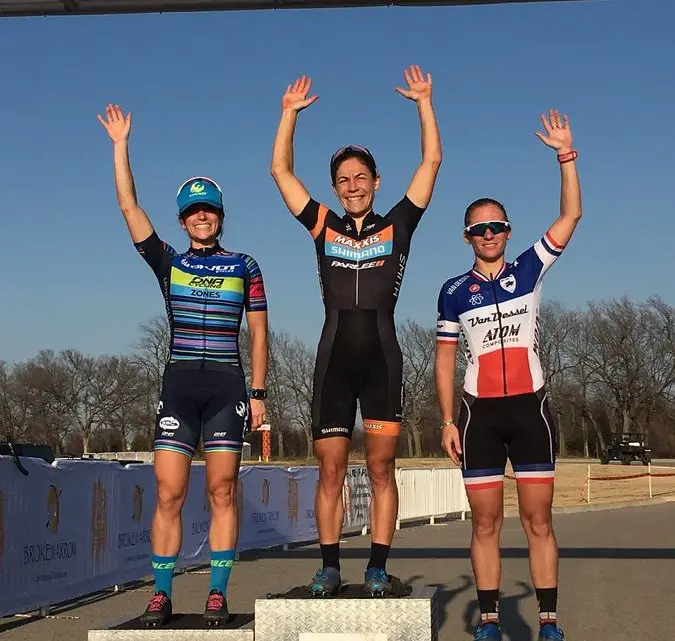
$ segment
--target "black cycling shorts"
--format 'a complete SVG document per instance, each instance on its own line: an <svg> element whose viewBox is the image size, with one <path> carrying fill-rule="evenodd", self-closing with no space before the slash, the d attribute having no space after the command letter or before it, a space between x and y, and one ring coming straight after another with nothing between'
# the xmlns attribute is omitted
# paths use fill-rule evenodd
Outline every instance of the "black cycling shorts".
<svg viewBox="0 0 675 641"><path fill-rule="evenodd" d="M389 436L399 436L403 404L402 355L396 336L392 313L363 309L328 311L317 351L314 376L314 388L312 414L312 432L315 440L331 437L351 437L355 423L358 400L366 434Z"/></svg>
<svg viewBox="0 0 675 641"><path fill-rule="evenodd" d="M462 469L466 489L479 489L501 486L503 482L507 457L511 463L518 483L553 483L557 442L555 426L548 402L546 392L543 388L537 392L504 397L477 398L464 392L457 426L460 433L463 456Z"/></svg>
<svg viewBox="0 0 675 641"><path fill-rule="evenodd" d="M245 432L249 425L250 409L245 380L240 368L231 366L215 369L193 368L171 365L164 376L161 397L157 409L154 450L165 450L179 452L192 458L202 435L205 452L241 452Z"/></svg>

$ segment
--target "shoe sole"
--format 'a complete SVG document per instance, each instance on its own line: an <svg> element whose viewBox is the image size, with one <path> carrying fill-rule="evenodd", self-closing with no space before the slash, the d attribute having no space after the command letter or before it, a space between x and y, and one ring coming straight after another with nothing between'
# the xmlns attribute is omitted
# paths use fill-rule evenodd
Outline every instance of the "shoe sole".
<svg viewBox="0 0 675 641"><path fill-rule="evenodd" d="M324 589L319 589L317 590L312 588L311 591L312 596L316 598L325 598L335 596L340 592L340 586L332 590Z"/></svg>

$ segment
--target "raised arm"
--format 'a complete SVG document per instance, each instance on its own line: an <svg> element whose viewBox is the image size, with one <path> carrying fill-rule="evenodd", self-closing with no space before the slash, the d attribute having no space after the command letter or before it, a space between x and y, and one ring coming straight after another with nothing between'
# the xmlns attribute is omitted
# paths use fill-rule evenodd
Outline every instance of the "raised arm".
<svg viewBox="0 0 675 641"><path fill-rule="evenodd" d="M313 103L319 96L313 96L307 97L311 89L312 80L305 75L296 80L294 84L288 86L282 100L282 114L274 142L271 166L271 174L287 207L294 216L298 216L310 200L310 195L302 183L294 174L293 141L298 113Z"/></svg>
<svg viewBox="0 0 675 641"><path fill-rule="evenodd" d="M419 66L413 65L403 73L408 84L408 90L397 86L396 90L405 97L416 102L421 126L421 142L422 160L414 174L406 194L413 204L423 209L427 207L431 199L437 176L442 160L442 148L439 131L432 103L432 83L431 74L427 74L425 78Z"/></svg>
<svg viewBox="0 0 675 641"><path fill-rule="evenodd" d="M559 111L550 110L548 121L545 115L541 115L541 120L547 135L535 131L538 138L548 146L556 150L561 172L561 184L560 213L558 218L549 228L548 233L552 240L561 247L567 246L582 215L582 209L580 185L575 160L577 156L577 152L573 150L573 139L567 115L561 118Z"/></svg>
<svg viewBox="0 0 675 641"><path fill-rule="evenodd" d="M106 109L107 119L98 114L98 119L107 131L113 143L114 171L118 203L124 217L133 242L138 243L147 239L154 231L149 218L143 209L139 206L129 159L128 144L131 126L131 112L124 116L119 105L108 105Z"/></svg>

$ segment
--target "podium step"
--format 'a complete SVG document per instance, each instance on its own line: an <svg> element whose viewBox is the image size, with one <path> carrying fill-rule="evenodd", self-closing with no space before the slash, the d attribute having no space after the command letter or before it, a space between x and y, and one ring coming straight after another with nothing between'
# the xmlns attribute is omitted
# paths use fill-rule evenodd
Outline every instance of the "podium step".
<svg viewBox="0 0 675 641"><path fill-rule="evenodd" d="M315 598L307 595L307 588L295 588L286 593L255 601L255 641L333 641L339 637L359 641L437 641L438 633L437 598L438 587L414 587L409 595L400 597L376 598L366 595L362 586L347 585L339 595L329 598Z"/></svg>
<svg viewBox="0 0 675 641"><path fill-rule="evenodd" d="M193 613L187 614L175 613L167 625L155 628L146 628L139 623L139 616L133 619L115 623L103 629L88 630L88 641L183 641L188 638L192 641L254 641L253 616L242 614L232 614L229 624L215 627L206 625L201 614Z"/></svg>

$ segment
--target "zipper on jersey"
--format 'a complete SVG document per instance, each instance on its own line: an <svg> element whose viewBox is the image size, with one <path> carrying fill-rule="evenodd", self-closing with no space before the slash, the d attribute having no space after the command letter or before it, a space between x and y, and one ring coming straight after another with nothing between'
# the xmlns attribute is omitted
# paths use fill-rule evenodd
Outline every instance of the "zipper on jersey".
<svg viewBox="0 0 675 641"><path fill-rule="evenodd" d="M355 306L358 306L359 302L359 282L360 264L360 260L361 259L357 258L356 262L355 291ZM357 228L356 231L357 240L360 240L361 233ZM357 257L360 250L357 249ZM354 223L354 224L356 228L356 223Z"/></svg>
<svg viewBox="0 0 675 641"><path fill-rule="evenodd" d="M493 295L497 312L499 331L499 335L501 346L502 363L503 383L504 395L507 396L507 378L506 365L504 341L503 333L503 329L496 288L494 283L494 279L492 273L490 273L490 280L492 287Z"/></svg>

